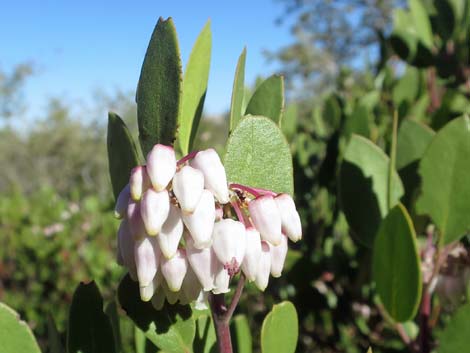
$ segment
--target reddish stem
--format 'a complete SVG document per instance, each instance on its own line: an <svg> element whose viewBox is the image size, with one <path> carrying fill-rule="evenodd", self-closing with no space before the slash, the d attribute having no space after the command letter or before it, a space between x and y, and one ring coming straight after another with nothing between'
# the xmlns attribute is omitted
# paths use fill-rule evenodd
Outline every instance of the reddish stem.
<svg viewBox="0 0 470 353"><path fill-rule="evenodd" d="M229 323L230 321L225 319L225 314L227 313L227 309L225 303L224 294L209 294L209 302L211 309L212 316L216 332L218 345L219 349L219 353L233 353Z"/></svg>
<svg viewBox="0 0 470 353"><path fill-rule="evenodd" d="M238 201L231 201L231 204L240 222L242 222L245 226L246 228L246 223L245 219L243 215L243 213L240 208Z"/></svg>
<svg viewBox="0 0 470 353"><path fill-rule="evenodd" d="M251 194L255 197L266 195L276 196L277 194L273 191L260 188L256 188L247 186L240 184L234 183L232 183L228 186L233 189L238 189L244 191L245 191Z"/></svg>
<svg viewBox="0 0 470 353"><path fill-rule="evenodd" d="M191 152L190 153L183 157L177 162L177 166L179 166L183 164L189 160L195 157L195 156L199 151L196 150Z"/></svg>

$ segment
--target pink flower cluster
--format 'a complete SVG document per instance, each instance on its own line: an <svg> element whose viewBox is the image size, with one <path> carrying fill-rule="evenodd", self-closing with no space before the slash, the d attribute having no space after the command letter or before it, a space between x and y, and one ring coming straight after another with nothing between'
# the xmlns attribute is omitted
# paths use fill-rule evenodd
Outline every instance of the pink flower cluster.
<svg viewBox="0 0 470 353"><path fill-rule="evenodd" d="M228 184L224 167L216 151L212 149L191 153L177 162L173 147L156 144L147 156L146 165L136 167L132 170L129 182L118 197L115 210L116 217L122 219L118 233L118 263L126 267L134 280L138 280L142 300L151 301L156 309L160 309L166 300L171 304L178 302L185 304L195 301L201 301L209 291L215 294L230 292L230 280L241 270L248 281L253 281L258 288L264 291L268 284L270 273L274 278L281 275L288 248L288 238L295 242L302 238L300 218L292 198L287 194L279 194L238 184Z"/></svg>

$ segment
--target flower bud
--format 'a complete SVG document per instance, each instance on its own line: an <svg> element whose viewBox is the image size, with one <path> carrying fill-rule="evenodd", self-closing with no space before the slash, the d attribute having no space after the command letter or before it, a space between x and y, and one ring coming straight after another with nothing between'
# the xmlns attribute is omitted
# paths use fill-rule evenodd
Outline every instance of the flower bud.
<svg viewBox="0 0 470 353"><path fill-rule="evenodd" d="M215 276L214 283L214 289L211 291L215 294L217 294L228 293L230 290L229 286L230 280L230 276L228 272L224 267L223 265L219 263L218 270Z"/></svg>
<svg viewBox="0 0 470 353"><path fill-rule="evenodd" d="M259 262L261 254L261 241L260 234L254 227L250 227L246 229L246 249L245 254L242 265L242 270L246 277L250 281L254 281L256 277Z"/></svg>
<svg viewBox="0 0 470 353"><path fill-rule="evenodd" d="M152 281L146 286L139 286L141 300L145 302L148 302L153 296L156 289L155 284L154 286L154 281Z"/></svg>
<svg viewBox="0 0 470 353"><path fill-rule="evenodd" d="M147 157L147 172L153 186L155 190L160 191L164 190L166 188L173 177L176 171L176 158L174 149L170 146L160 144L156 144L148 154Z"/></svg>
<svg viewBox="0 0 470 353"><path fill-rule="evenodd" d="M206 150L198 152L191 162L191 166L201 171L204 176L204 184L205 188L211 191L219 202L219 203L224 204L228 203L230 199L225 169L217 153L214 149L211 148Z"/></svg>
<svg viewBox="0 0 470 353"><path fill-rule="evenodd" d="M197 277L191 267L188 267L188 270L182 284L181 291L179 299L181 305L185 305L189 304L197 299L199 294L201 290L201 286Z"/></svg>
<svg viewBox="0 0 470 353"><path fill-rule="evenodd" d="M186 165L179 171L175 175L173 179L173 191L180 204L182 210L186 213L190 213L194 212L202 194L204 187L204 178L202 173L198 170Z"/></svg>
<svg viewBox="0 0 470 353"><path fill-rule="evenodd" d="M192 214L183 214L183 220L190 233L191 236L194 240L194 246L197 248L205 248L210 246L212 241L212 234L215 218L215 204L213 196L211 192L207 190L203 190L200 200Z"/></svg>
<svg viewBox="0 0 470 353"><path fill-rule="evenodd" d="M137 269L137 274L139 282L140 287L145 287L149 285L153 280L157 272L158 265L160 260L160 254L158 249L156 246L156 240L151 237L145 237L135 242L134 253Z"/></svg>
<svg viewBox="0 0 470 353"><path fill-rule="evenodd" d="M215 254L211 247L199 249L194 246L194 239L190 236L186 236L186 248L187 258L191 267L195 273L205 292L214 289L214 279L218 269L219 264Z"/></svg>
<svg viewBox="0 0 470 353"><path fill-rule="evenodd" d="M165 258L170 258L174 256L178 250L178 246L182 236L184 227L180 211L176 206L170 204L170 209L168 217L162 227L157 239L161 251Z"/></svg>
<svg viewBox="0 0 470 353"><path fill-rule="evenodd" d="M130 192L131 196L134 201L138 201L141 199L142 195L150 186L150 180L146 171L146 166L137 166L132 169L129 183L130 187Z"/></svg>
<svg viewBox="0 0 470 353"><path fill-rule="evenodd" d="M142 219L140 207L140 202L136 202L132 200L130 200L127 210L127 217L129 224L130 231L134 239L140 239L147 236L144 223Z"/></svg>
<svg viewBox="0 0 470 353"><path fill-rule="evenodd" d="M229 219L224 219L214 224L213 237L213 248L216 255L219 260L224 266L230 276L234 275L238 272L244 257L246 246L246 235L245 226L240 222Z"/></svg>
<svg viewBox="0 0 470 353"><path fill-rule="evenodd" d="M281 229L281 215L274 199L271 195L262 195L253 200L248 203L248 206L251 218L255 227L260 233L262 239L274 245L280 244L282 236Z"/></svg>
<svg viewBox="0 0 470 353"><path fill-rule="evenodd" d="M268 285L271 268L271 258L270 247L267 242L262 241L261 244L261 254L260 254L258 267L255 279L255 284L260 291L264 291Z"/></svg>
<svg viewBox="0 0 470 353"><path fill-rule="evenodd" d="M120 224L118 231L118 237L119 251L121 254L123 260L124 266L126 266L131 273L131 268L135 274L136 267L134 255L134 239L131 233L128 220L127 219L123 219Z"/></svg>
<svg viewBox="0 0 470 353"><path fill-rule="evenodd" d="M140 203L141 214L145 227L147 234L153 236L158 234L161 230L163 224L167 218L169 213L170 203L169 196L167 190L163 190L159 192L155 191L154 189L150 188L143 194L142 199Z"/></svg>
<svg viewBox="0 0 470 353"><path fill-rule="evenodd" d="M169 259L163 258L161 264L161 270L170 291L175 292L180 290L185 276L187 271L187 263L185 251L180 248L175 255Z"/></svg>
<svg viewBox="0 0 470 353"><path fill-rule="evenodd" d="M282 239L280 244L276 246L270 244L271 262L271 275L274 277L280 277L283 269L288 249L288 242L287 238L284 234L281 239Z"/></svg>
<svg viewBox="0 0 470 353"><path fill-rule="evenodd" d="M274 198L280 212L281 218L282 229L283 233L287 235L291 241L296 242L302 238L302 229L300 217L298 213L294 202L291 196L287 194L280 194Z"/></svg>
<svg viewBox="0 0 470 353"><path fill-rule="evenodd" d="M130 198L130 188L129 184L126 184L126 185L122 190L118 196L116 203L114 212L114 216L118 219L121 219L126 216L127 212L127 209Z"/></svg>

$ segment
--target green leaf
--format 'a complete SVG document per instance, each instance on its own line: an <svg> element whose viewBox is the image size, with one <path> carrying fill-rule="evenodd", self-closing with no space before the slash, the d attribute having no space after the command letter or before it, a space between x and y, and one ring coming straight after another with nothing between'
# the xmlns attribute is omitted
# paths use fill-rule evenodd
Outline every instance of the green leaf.
<svg viewBox="0 0 470 353"><path fill-rule="evenodd" d="M112 301L106 305L105 310L106 315L109 317L111 323L116 350L116 352L121 352L122 350L121 338L120 325L119 316L117 310L117 305L115 301Z"/></svg>
<svg viewBox="0 0 470 353"><path fill-rule="evenodd" d="M252 337L250 328L248 322L246 315L236 315L232 320L230 326L232 341L234 348L234 352L239 353L252 353Z"/></svg>
<svg viewBox="0 0 470 353"><path fill-rule="evenodd" d="M419 162L425 151L435 134L434 131L427 126L410 119L404 119L400 125L398 134L397 153L397 159L396 166L403 183L405 190L404 203L408 208L412 204L415 194L419 190L420 180L418 173Z"/></svg>
<svg viewBox="0 0 470 353"><path fill-rule="evenodd" d="M423 156L418 170L422 180L422 190L416 205L417 212L421 214L428 214L439 229L444 245L459 239L470 230L470 219L469 215L470 205L470 185L468 178L470 147L470 118L466 116L452 121L442 128L433 139Z"/></svg>
<svg viewBox="0 0 470 353"><path fill-rule="evenodd" d="M391 317L398 322L404 322L413 318L417 312L421 297L422 282L419 256L414 227L408 213L403 205L398 204L390 211L381 224L374 243L372 266L373 278L376 284L376 289L385 308Z"/></svg>
<svg viewBox="0 0 470 353"><path fill-rule="evenodd" d="M266 317L263 322L261 332L261 351L264 353L294 353L297 345L298 333L298 319L296 310L293 304L287 300L279 304L274 305L272 310Z"/></svg>
<svg viewBox="0 0 470 353"><path fill-rule="evenodd" d="M343 211L354 236L364 245L371 247L380 224L388 211L387 198L389 159L382 150L366 138L353 134L347 146L339 173L339 196ZM391 195L392 206L396 205L403 194L403 186L398 174L394 171L393 178L393 189Z"/></svg>
<svg viewBox="0 0 470 353"><path fill-rule="evenodd" d="M281 126L281 120L284 107L284 80L282 76L278 75L273 75L261 83L261 84L256 90L248 103L245 114L248 115L256 115L268 117L274 121L277 125Z"/></svg>
<svg viewBox="0 0 470 353"><path fill-rule="evenodd" d="M441 332L438 332L439 345L437 351L439 353L462 353L468 351L468 332L470 332L470 304L468 303L459 308L453 315L450 320Z"/></svg>
<svg viewBox="0 0 470 353"><path fill-rule="evenodd" d="M193 48L184 74L180 113L178 121L179 123L178 138L182 154L185 155L191 150L196 135L202 112L207 89L211 57L212 34L211 31L210 20L208 20L198 37Z"/></svg>
<svg viewBox="0 0 470 353"><path fill-rule="evenodd" d="M395 52L404 60L409 62L413 60L416 54L418 42L416 31L411 14L403 9L398 8L393 11L393 31L390 37L390 42Z"/></svg>
<svg viewBox="0 0 470 353"><path fill-rule="evenodd" d="M57 329L55 322L52 316L48 315L47 329L48 333L48 342L50 353L65 353L65 350L63 346L61 341L60 334Z"/></svg>
<svg viewBox="0 0 470 353"><path fill-rule="evenodd" d="M419 92L421 83L421 75L419 70L409 65L401 78L397 82L393 89L392 93L392 97L395 107L399 108L403 101L404 102L412 103L416 101L416 98Z"/></svg>
<svg viewBox="0 0 470 353"><path fill-rule="evenodd" d="M97 286L93 280L89 284L80 283L73 296L69 314L67 336L67 353L86 353L115 352L114 338L111 324L109 319L103 311L103 300Z"/></svg>
<svg viewBox="0 0 470 353"><path fill-rule="evenodd" d="M166 303L162 310L156 311L150 302L143 302L140 298L138 283L131 280L128 274L121 281L118 288L118 295L119 303L126 313L143 332L148 339L160 349L168 353L174 353L191 352L196 329L195 321L192 317L192 312L190 307L177 304L173 305Z"/></svg>
<svg viewBox="0 0 470 353"><path fill-rule="evenodd" d="M416 28L416 32L421 42L429 49L433 48L433 36L430 19L424 6L422 3L422 0L409 0L409 4L413 23Z"/></svg>
<svg viewBox="0 0 470 353"><path fill-rule="evenodd" d="M110 112L108 119L107 145L109 169L113 191L116 200L121 191L129 181L130 174L132 169L139 164L139 160L135 144L129 131L122 119L116 114Z"/></svg>
<svg viewBox="0 0 470 353"><path fill-rule="evenodd" d="M297 130L298 111L298 107L297 104L291 104L289 105L288 105L283 116L281 129L284 134L289 141L293 138Z"/></svg>
<svg viewBox="0 0 470 353"><path fill-rule="evenodd" d="M209 311L206 315L199 316L196 320L196 333L193 345L193 353L217 353L218 351L215 330L210 313Z"/></svg>
<svg viewBox="0 0 470 353"><path fill-rule="evenodd" d="M293 174L292 159L288 145L282 133L273 121L265 117L246 116L232 133L229 139L224 160L227 175L229 182L238 183L255 187L268 189L279 193L284 192L292 195L293 191Z"/></svg>
<svg viewBox="0 0 470 353"><path fill-rule="evenodd" d="M233 84L231 101L230 116L230 132L234 130L238 124L242 117L243 111L242 113L245 91L244 80L245 74L246 48L244 48L238 60Z"/></svg>
<svg viewBox="0 0 470 353"><path fill-rule="evenodd" d="M0 344L2 353L39 353L41 352L32 332L27 323L21 320L16 312L5 304L0 303Z"/></svg>
<svg viewBox="0 0 470 353"><path fill-rule="evenodd" d="M368 108L362 104L358 104L354 109L351 115L347 117L344 126L344 132L347 139L353 134L361 135L367 138L370 136L370 130L369 126L370 116L370 112Z"/></svg>
<svg viewBox="0 0 470 353"><path fill-rule="evenodd" d="M175 28L171 18L164 20L160 18L152 34L142 67L136 95L139 132L140 143L145 156L156 143L172 145L176 134L182 82L181 73L181 63L179 47Z"/></svg>

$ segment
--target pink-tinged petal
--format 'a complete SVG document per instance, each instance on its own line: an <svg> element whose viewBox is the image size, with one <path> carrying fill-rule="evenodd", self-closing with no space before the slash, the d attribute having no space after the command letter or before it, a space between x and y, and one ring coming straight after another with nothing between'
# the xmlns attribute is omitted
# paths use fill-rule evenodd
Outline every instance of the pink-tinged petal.
<svg viewBox="0 0 470 353"><path fill-rule="evenodd" d="M258 267L255 279L255 284L260 291L264 291L268 285L271 268L271 258L270 247L267 242L262 242L261 245L261 255L260 255Z"/></svg>
<svg viewBox="0 0 470 353"><path fill-rule="evenodd" d="M262 239L274 245L280 244L282 236L281 227L281 215L272 195L262 195L253 200L248 203L248 206L251 218L255 227L260 233Z"/></svg>
<svg viewBox="0 0 470 353"><path fill-rule="evenodd" d="M188 229L194 241L194 246L199 249L209 247L212 242L212 235L215 218L215 204L213 196L211 192L207 190L203 190L201 197L197 206L192 214L184 214L182 215L184 223Z"/></svg>
<svg viewBox="0 0 470 353"><path fill-rule="evenodd" d="M288 242L287 237L283 234L282 239L280 244L276 246L270 244L271 262L271 275L274 277L280 277L282 273L288 249Z"/></svg>
<svg viewBox="0 0 470 353"><path fill-rule="evenodd" d="M238 272L243 260L246 248L246 233L245 226L240 222L229 219L224 219L214 224L213 237L213 243L212 247L217 257L227 270L229 275L232 276Z"/></svg>
<svg viewBox="0 0 470 353"><path fill-rule="evenodd" d="M162 226L166 220L168 216L170 207L170 203L169 196L167 190L163 190L159 192L155 191L154 189L150 188L143 194L142 199L140 203L141 214L145 227L147 234L153 236L158 234L161 230Z"/></svg>
<svg viewBox="0 0 470 353"><path fill-rule="evenodd" d="M118 219L121 219L127 215L127 208L129 203L130 197L130 187L128 183L122 190L118 196L116 203L114 212L114 216Z"/></svg>
<svg viewBox="0 0 470 353"><path fill-rule="evenodd" d="M173 186L173 191L184 213L193 213L200 199L204 189L204 177L201 171L186 165L174 175L172 186Z"/></svg>
<svg viewBox="0 0 470 353"><path fill-rule="evenodd" d="M294 202L291 196L287 194L280 194L274 198L277 205L281 215L281 219L282 229L283 233L287 235L291 241L296 242L302 238L302 229L300 217L298 213Z"/></svg>
<svg viewBox="0 0 470 353"><path fill-rule="evenodd" d="M160 144L156 144L148 154L147 157L147 172L153 186L155 190L160 191L164 190L166 188L173 177L176 171L176 158L174 149L170 146Z"/></svg>
<svg viewBox="0 0 470 353"><path fill-rule="evenodd" d="M242 265L242 270L246 277L250 281L254 281L257 273L259 260L261 255L261 239L260 234L255 228L249 227L246 231L247 244L244 259Z"/></svg>
<svg viewBox="0 0 470 353"><path fill-rule="evenodd" d="M191 267L195 273L205 292L214 289L214 282L215 276L218 270L219 263L214 252L212 248L205 248L199 249L194 246L194 241L191 236L186 236L186 248L187 258Z"/></svg>
<svg viewBox="0 0 470 353"><path fill-rule="evenodd" d="M217 153L214 149L209 149L198 152L194 158L190 163L191 166L201 171L204 176L204 184L205 188L211 191L219 202L219 203L224 204L228 203L230 199L225 169Z"/></svg>
<svg viewBox="0 0 470 353"><path fill-rule="evenodd" d="M157 272L158 267L160 260L160 254L157 246L156 245L156 240L152 237L145 237L135 242L134 253L136 263L138 280L141 287L147 287L153 280Z"/></svg>
<svg viewBox="0 0 470 353"><path fill-rule="evenodd" d="M135 201L139 201L141 198L143 193L150 187L151 183L148 175L145 166L137 166L132 169L129 183L130 187L130 192L131 198Z"/></svg>
<svg viewBox="0 0 470 353"><path fill-rule="evenodd" d="M185 251L180 248L175 255L169 259L163 258L161 262L161 270L170 291L174 292L178 292L181 288L183 281L187 271L187 261Z"/></svg>
<svg viewBox="0 0 470 353"><path fill-rule="evenodd" d="M159 234L157 238L160 249L165 258L169 258L173 257L176 253L183 233L183 228L184 228L180 210L174 205L170 205L170 209L168 217L163 225Z"/></svg>
<svg viewBox="0 0 470 353"><path fill-rule="evenodd" d="M147 236L144 223L142 219L141 212L140 202L136 202L132 200L130 200L127 210L127 218L131 234L133 235L134 239L140 239Z"/></svg>

